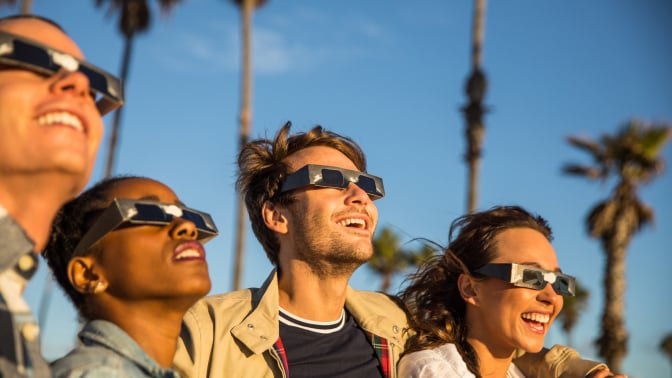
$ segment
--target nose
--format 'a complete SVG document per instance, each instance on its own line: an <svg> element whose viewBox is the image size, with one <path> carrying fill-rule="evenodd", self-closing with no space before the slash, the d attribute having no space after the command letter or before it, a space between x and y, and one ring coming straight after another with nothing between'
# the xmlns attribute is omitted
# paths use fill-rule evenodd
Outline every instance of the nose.
<svg viewBox="0 0 672 378"><path fill-rule="evenodd" d="M196 240L198 236L198 232L194 223L190 221L186 220L182 218L175 218L173 221L173 226L170 232L170 234L173 239L177 239Z"/></svg>
<svg viewBox="0 0 672 378"><path fill-rule="evenodd" d="M551 284L547 284L543 289L539 291L538 298L541 301L557 307L562 307L563 299L562 295L557 294Z"/></svg>
<svg viewBox="0 0 672 378"><path fill-rule="evenodd" d="M354 183L350 183L346 189L347 193L348 193L347 202L350 203L365 204L372 203L372 201L368 194L360 187Z"/></svg>
<svg viewBox="0 0 672 378"><path fill-rule="evenodd" d="M74 97L89 98L93 101L93 98L90 93L90 85L88 77L78 71L71 71L61 70L53 76L53 81L50 88L53 93L61 95L70 95Z"/></svg>

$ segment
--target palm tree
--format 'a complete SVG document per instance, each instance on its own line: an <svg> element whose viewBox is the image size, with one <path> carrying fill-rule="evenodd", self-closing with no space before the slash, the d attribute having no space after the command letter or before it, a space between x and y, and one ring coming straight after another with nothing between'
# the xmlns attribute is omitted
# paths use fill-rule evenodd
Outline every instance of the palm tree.
<svg viewBox="0 0 672 378"><path fill-rule="evenodd" d="M252 112L251 100L252 98L252 84L251 37L252 15L254 8L265 4L267 0L231 0L241 8L242 28L242 64L241 69L242 73L241 104L241 108L239 118L239 152L247 142L249 138L251 126ZM244 255L244 243L246 226L245 217L246 213L243 199L237 194L236 227L235 256L233 279L233 290L240 289L242 281L242 274Z"/></svg>
<svg viewBox="0 0 672 378"><path fill-rule="evenodd" d="M481 149L485 132L485 126L482 119L486 109L482 103L487 87L486 77L481 67L482 61L482 50L484 31L484 20L486 4L486 0L475 0L472 48L472 71L466 83L465 91L469 99L469 103L462 108L466 121L465 135L467 142L467 151L464 157L468 167L468 180L467 211L471 213L477 209L478 188L478 180L480 167Z"/></svg>
<svg viewBox="0 0 672 378"><path fill-rule="evenodd" d="M118 27L124 38L124 48L120 78L123 83L127 81L134 39L137 34L145 32L149 29L151 22L151 16L149 6L147 0L95 0L96 8L108 3L108 13L112 13L119 12L119 20ZM115 112L109 141L107 161L105 175L107 177L111 176L113 172L120 129L121 114L123 108L119 108ZM159 6L162 12L168 13L174 6L182 0L158 0Z"/></svg>
<svg viewBox="0 0 672 378"><path fill-rule="evenodd" d="M597 141L579 137L569 137L568 142L573 146L588 153L593 159L593 165L567 164L563 169L566 174L579 176L594 180L616 179L616 184L609 197L591 209L586 219L586 225L590 236L599 240L606 257L604 276L604 306L601 322L601 331L596 343L600 354L613 371L620 371L622 361L627 353L627 342L628 336L624 324L625 261L628 246L634 235L654 219L654 210L641 201L638 195L638 189L641 184L649 182L662 172L664 164L660 153L672 133L669 125L655 124L648 125L633 119L624 125L613 135L604 135Z"/></svg>
<svg viewBox="0 0 672 378"><path fill-rule="evenodd" d="M382 279L380 291L387 293L391 285L392 278L397 274L404 273L407 269L419 265L429 257L435 253L433 249L424 244L419 250L410 250L401 248L399 236L389 227L383 227L378 233L373 241L374 253L372 259L368 262L367 267L374 272L380 275Z"/></svg>
<svg viewBox="0 0 672 378"><path fill-rule="evenodd" d="M575 289L575 296L565 297L563 308L558 317L558 319L562 325L562 328L566 335L569 346L573 345L572 338L572 330L578 322L579 317L585 310L588 303L589 295L589 291L585 289L577 281Z"/></svg>
<svg viewBox="0 0 672 378"><path fill-rule="evenodd" d="M672 333L668 333L662 340L660 345L659 347L662 353L666 355L666 356L670 361L671 365L672 363Z"/></svg>

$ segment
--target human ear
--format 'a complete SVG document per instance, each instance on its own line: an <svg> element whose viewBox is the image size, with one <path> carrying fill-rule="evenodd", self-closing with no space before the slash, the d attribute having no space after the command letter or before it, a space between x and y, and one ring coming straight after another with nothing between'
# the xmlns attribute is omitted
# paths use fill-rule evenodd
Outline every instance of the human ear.
<svg viewBox="0 0 672 378"><path fill-rule="evenodd" d="M105 291L107 287L107 283L105 279L95 267L95 259L91 256L82 256L71 259L67 268L68 278L74 289L83 294L99 294Z"/></svg>
<svg viewBox="0 0 672 378"><path fill-rule="evenodd" d="M271 230L281 234L285 234L288 232L287 219L283 213L283 209L267 200L262 207L262 210L261 210L265 225Z"/></svg>
<svg viewBox="0 0 672 378"><path fill-rule="evenodd" d="M472 276L465 274L461 274L458 278L458 289L463 300L468 304L476 306L480 306L480 300L478 294L478 283Z"/></svg>

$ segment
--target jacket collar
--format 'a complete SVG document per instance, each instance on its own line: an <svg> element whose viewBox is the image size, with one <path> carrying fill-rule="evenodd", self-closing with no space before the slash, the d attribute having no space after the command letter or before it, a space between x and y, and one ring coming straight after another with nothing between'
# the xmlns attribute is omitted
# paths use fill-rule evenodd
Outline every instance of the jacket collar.
<svg viewBox="0 0 672 378"><path fill-rule="evenodd" d="M279 337L279 292L277 276L277 271L274 269L264 283L261 288L252 291L251 302L252 310L240 323L232 328L231 334L241 342L255 354L260 354L272 347Z"/></svg>

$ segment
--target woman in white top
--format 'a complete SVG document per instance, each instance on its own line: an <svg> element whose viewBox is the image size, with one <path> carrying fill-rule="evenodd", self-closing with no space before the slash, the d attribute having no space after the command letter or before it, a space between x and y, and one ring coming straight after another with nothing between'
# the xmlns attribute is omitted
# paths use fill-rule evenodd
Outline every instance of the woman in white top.
<svg viewBox="0 0 672 378"><path fill-rule="evenodd" d="M484 212L469 214L457 219L450 227L450 246L441 254L433 257L411 279L410 284L400 296L409 308L410 325L416 331L409 339L405 353L399 364L399 377L523 377L522 372L511 362L516 351L538 352L544 347L544 340L549 328L563 306L563 295L573 295L575 282L573 277L560 273L555 251L551 245L551 229L543 218L531 214L520 207L494 207Z"/></svg>

